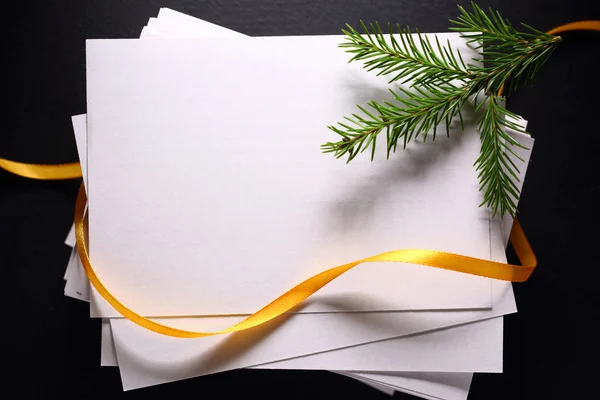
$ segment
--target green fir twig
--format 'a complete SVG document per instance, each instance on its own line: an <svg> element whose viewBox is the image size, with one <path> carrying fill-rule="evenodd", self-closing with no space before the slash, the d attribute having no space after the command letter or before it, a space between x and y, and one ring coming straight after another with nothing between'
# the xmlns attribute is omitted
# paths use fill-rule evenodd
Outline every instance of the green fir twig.
<svg viewBox="0 0 600 400"><path fill-rule="evenodd" d="M481 58L473 60L477 65L465 61L458 50L452 49L449 41L442 45L436 36L434 40L417 32L413 34L409 28L396 27L396 32L389 23L385 34L378 23L367 25L361 22L362 33L348 25L343 31L346 40L339 45L352 55L350 61L362 61L365 69L390 78L390 83L408 84L410 90L404 88L390 89L392 99L384 102L370 101L364 106L357 106L360 112L344 117L344 121L329 127L341 140L324 143L321 150L338 158L346 157L348 162L369 148L373 160L379 134L385 130L388 158L399 146L404 149L411 140L420 136L425 141L430 133L433 141L438 129L444 129L449 136L451 121L459 116L462 125L461 107L482 92L486 95L476 108L484 107L478 122L481 139L481 151L475 165L479 175L480 188L484 193L484 204L494 213L515 215L519 192L516 184L518 168L506 154L515 154L513 147L519 145L506 132L507 128L523 132L511 119L516 117L503 107L498 96L504 91L510 93L522 82L531 81L560 41L560 37L546 34L525 25L526 32L518 31L496 11L490 9L488 15L473 2L471 13L459 6L460 16L450 22L456 25L451 29L468 38L468 43L478 49Z"/></svg>

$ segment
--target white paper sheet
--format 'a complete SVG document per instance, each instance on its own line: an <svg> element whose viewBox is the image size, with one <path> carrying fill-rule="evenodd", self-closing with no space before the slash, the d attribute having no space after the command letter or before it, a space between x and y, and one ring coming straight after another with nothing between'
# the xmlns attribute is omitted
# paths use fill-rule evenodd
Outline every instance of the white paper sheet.
<svg viewBox="0 0 600 400"><path fill-rule="evenodd" d="M73 253L72 251L67 262L67 264L64 275L63 274L63 278L66 282L69 278L72 266L72 261ZM74 246L69 246L72 247Z"/></svg>
<svg viewBox="0 0 600 400"><path fill-rule="evenodd" d="M461 400L466 399L473 373L438 373L410 372L382 373L352 373L341 371L335 371L341 374L358 380L383 392L392 395L396 390L422 397L429 398L428 396L450 400ZM118 366L109 319L104 319L102 323L102 349L101 366ZM428 357L432 354L423 354L422 357ZM403 339L394 339L398 341Z"/></svg>
<svg viewBox="0 0 600 400"><path fill-rule="evenodd" d="M346 375L347 376L365 384L375 389L391 396L395 393L395 389L392 386L381 384L377 382L368 380L363 378Z"/></svg>
<svg viewBox="0 0 600 400"><path fill-rule="evenodd" d="M101 366L118 366L118 362L116 352L114 345L113 336L111 327L109 319L102 319L101 338Z"/></svg>
<svg viewBox="0 0 600 400"><path fill-rule="evenodd" d="M246 35L212 23L192 17L188 15L166 8L161 8L156 19L151 19L148 24L155 28L160 35L169 35L169 37L186 38L234 38L247 37ZM139 37L144 39L144 34Z"/></svg>
<svg viewBox="0 0 600 400"><path fill-rule="evenodd" d="M481 200L473 164L479 153L479 137L467 114L466 132L403 151L388 162L381 156L372 164L366 156L348 165L320 153L319 144L332 138L325 125L355 110L355 102L362 103L388 88L387 81L364 72L359 64L347 64L348 56L336 48L342 37L255 38L243 43L230 39L176 40L88 40L88 163L90 215L90 252L97 271L115 295L145 315L250 314L296 283L330 266L396 248L431 248L486 258L489 245L487 211L478 207ZM356 268L328 286L315 299L351 293L363 300L352 311L490 308L489 279L409 265L379 264ZM342 312L326 302L313 301L302 312ZM453 34L440 34L465 51L464 40ZM243 78L233 66L241 56L245 60ZM99 316L116 316L110 309L100 311ZM282 84L290 95L280 98ZM311 118L297 118L299 113L310 113ZM318 63L305 61L306 57L318 59ZM284 133L271 127L286 127ZM235 109L236 118L227 117ZM270 115L267 121L257 115Z"/></svg>
<svg viewBox="0 0 600 400"><path fill-rule="evenodd" d="M497 373L502 372L502 348L503 330L502 317L497 317L488 320L484 320L449 328L437 330L427 333L380 341L367 344L259 365L251 368L266 369L311 369L330 370L363 371L394 372L402 371L443 372L484 372ZM102 366L118 366L118 362L109 319L103 319L102 328Z"/></svg>
<svg viewBox="0 0 600 400"><path fill-rule="evenodd" d="M443 372L483 372L498 373L502 371L503 317L466 324L448 329L437 330L427 334L419 334L405 337L401 340L388 340L370 343L364 349L360 346L348 348L341 352L328 352L262 365L262 369L311 369L391 372L400 371Z"/></svg>
<svg viewBox="0 0 600 400"><path fill-rule="evenodd" d="M402 372L394 374L366 373L358 374L353 374L341 373L347 376L365 379L380 384L388 384L388 388L392 387L399 391L427 399L438 400L442 399L447 400L466 400L467 398L473 375L469 373L439 373L417 372Z"/></svg>
<svg viewBox="0 0 600 400"><path fill-rule="evenodd" d="M73 248L70 255L67 270L67 278L64 290L66 296L85 301L89 301L89 286L87 278L80 261L76 248Z"/></svg>
<svg viewBox="0 0 600 400"><path fill-rule="evenodd" d="M69 246L70 247L74 247L75 245L75 238L74 227L72 226L65 240L65 244Z"/></svg>
<svg viewBox="0 0 600 400"><path fill-rule="evenodd" d="M76 145L81 167L84 185L87 189L88 183L88 178L87 169L88 165L87 158L87 121L86 114L80 114L71 117L72 124L76 140Z"/></svg>

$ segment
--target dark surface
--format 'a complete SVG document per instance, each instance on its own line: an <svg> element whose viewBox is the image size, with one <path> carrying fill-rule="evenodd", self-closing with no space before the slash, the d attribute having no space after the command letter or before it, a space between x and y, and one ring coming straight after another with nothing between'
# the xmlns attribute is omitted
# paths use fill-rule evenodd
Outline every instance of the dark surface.
<svg viewBox="0 0 600 400"><path fill-rule="evenodd" d="M564 35L564 41L540 74L535 87L523 87L509 99L509 108L529 120L529 131L537 138L520 206L521 220L539 260L539 267L528 283L515 285L519 313L505 318L504 374L475 374L470 399L562 399L595 397L599 334L594 325L600 316L597 257L600 193L598 172L600 92L600 33L574 33ZM387 397L353 380L325 372L263 371L236 371L122 394L117 369L99 367L100 323L89 319L87 304L63 297L63 274L70 250L62 243L70 226L78 182L42 182L18 178L0 170L0 263L8 296L3 301L8 314L1 324L9 359L3 358L2 398L112 399L117 398L174 398L179 395L214 398L220 393L227 398L326 398L383 399ZM3 10L3 94L5 98L0 136L0 157L34 163L58 163L78 160L69 116L85 112L85 38L136 38L150 16L155 16L162 5L250 35L337 34L345 22L395 20L426 32L447 31L448 19L457 16L456 0L397 1L323 0L156 1L90 1L17 1ZM495 6L513 23L523 21L542 30L575 20L600 18L600 3L596 0L561 0L553 4L546 0L479 1L480 6Z"/></svg>

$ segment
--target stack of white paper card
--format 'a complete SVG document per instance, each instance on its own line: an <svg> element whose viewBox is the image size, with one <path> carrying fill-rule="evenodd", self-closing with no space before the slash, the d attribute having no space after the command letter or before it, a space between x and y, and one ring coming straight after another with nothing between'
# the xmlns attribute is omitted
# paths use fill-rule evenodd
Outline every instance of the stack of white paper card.
<svg viewBox="0 0 600 400"><path fill-rule="evenodd" d="M415 142L386 160L383 144L372 163L366 155L347 164L321 152L320 145L336 138L327 126L356 111L356 104L389 98L387 79L363 70L359 63L348 63L348 54L337 47L342 36L251 37L164 8L143 30L140 40L92 40L87 42L87 80L88 114L72 117L88 198L90 259L99 277L116 298L138 313L177 328L202 331L220 330L251 314L299 282L323 270L389 250L407 248L435 249L503 262L512 219L495 220L480 206L481 195L473 163L478 155L480 143L474 117L465 111L465 129L430 143ZM387 263L360 265L332 282L291 313L253 329L234 334L195 339L178 339L150 332L123 318L90 287L74 249L66 273L65 295L90 302L92 318L102 318L102 366L118 366L125 391L238 368L330 370L342 374L390 394L397 390L430 399L466 399L473 372L502 372L503 316L517 311L510 283L409 264ZM457 33L437 34L460 52L465 60L476 54ZM512 132L511 136L531 150L534 142L526 135ZM530 151L519 150L527 165ZM66 243L74 246L72 233ZM521 169L521 185L527 167Z"/></svg>

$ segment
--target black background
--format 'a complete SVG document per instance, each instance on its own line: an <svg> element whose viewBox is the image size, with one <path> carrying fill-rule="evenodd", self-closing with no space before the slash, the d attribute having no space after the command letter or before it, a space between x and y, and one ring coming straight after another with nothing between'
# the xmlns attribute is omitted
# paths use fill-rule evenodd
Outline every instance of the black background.
<svg viewBox="0 0 600 400"><path fill-rule="evenodd" d="M600 33L565 33L563 42L538 77L535 87L523 87L509 98L509 109L525 117L536 141L520 206L520 218L540 263L529 282L515 285L519 313L505 318L504 374L475 374L470 399L563 399L596 397L598 356L599 283L597 259L600 194L599 179L600 114ZM325 398L383 399L387 397L355 381L328 372L272 371L235 371L122 394L117 368L99 367L100 321L88 319L88 304L63 297L63 274L70 251L62 242L71 224L78 182L46 182L23 179L0 171L0 260L3 295L1 328L8 359L3 358L2 397L83 399L204 397ZM354 24L360 19L397 22L426 32L447 31L449 18L457 17L456 0L406 1L312 0L164 1L17 1L3 5L2 84L3 103L0 136L0 157L32 163L58 163L78 160L69 116L85 112L85 38L134 38L160 7L169 7L249 35L337 34L346 22ZM479 5L497 7L512 23L525 22L543 31L573 20L600 19L600 2L596 0L479 0ZM398 398L413 398L396 392Z"/></svg>

